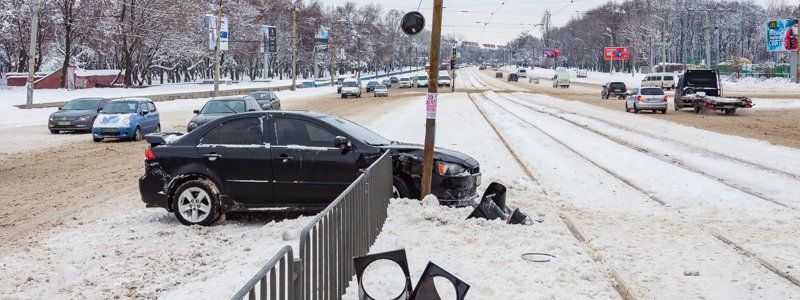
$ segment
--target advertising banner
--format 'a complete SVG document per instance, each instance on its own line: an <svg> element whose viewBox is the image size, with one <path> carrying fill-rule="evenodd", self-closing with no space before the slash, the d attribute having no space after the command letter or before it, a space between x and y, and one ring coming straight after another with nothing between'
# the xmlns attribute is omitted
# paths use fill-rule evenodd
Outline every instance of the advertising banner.
<svg viewBox="0 0 800 300"><path fill-rule="evenodd" d="M771 52L788 51L796 51L797 49L798 43L795 30L797 30L797 20L791 19L778 19L767 22L767 32L766 36L767 40L767 51Z"/></svg>
<svg viewBox="0 0 800 300"><path fill-rule="evenodd" d="M208 49L212 51L215 50L216 44L217 20L216 16L212 15L206 15L204 18L204 22L206 26L207 31L207 35ZM220 51L227 51L228 49L229 34L228 29L228 20L225 16L221 19L219 35L220 41Z"/></svg>
<svg viewBox="0 0 800 300"><path fill-rule="evenodd" d="M605 47L604 50L604 60L628 60L629 58L628 48L626 47Z"/></svg>
<svg viewBox="0 0 800 300"><path fill-rule="evenodd" d="M261 39L260 52L262 53L266 52L271 53L277 53L277 29L275 26L263 25L261 27Z"/></svg>

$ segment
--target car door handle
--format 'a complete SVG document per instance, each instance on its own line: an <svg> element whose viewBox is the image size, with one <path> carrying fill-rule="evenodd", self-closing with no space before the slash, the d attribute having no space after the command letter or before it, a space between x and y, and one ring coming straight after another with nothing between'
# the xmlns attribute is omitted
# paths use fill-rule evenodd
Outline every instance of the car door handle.
<svg viewBox="0 0 800 300"><path fill-rule="evenodd" d="M293 159L293 157L289 156L286 154L280 154L278 158L284 163L288 162L288 161Z"/></svg>
<svg viewBox="0 0 800 300"><path fill-rule="evenodd" d="M207 154L203 155L203 157L208 159L209 161L213 161L217 160L217 159L222 157L221 155L214 153L209 153L211 154Z"/></svg>

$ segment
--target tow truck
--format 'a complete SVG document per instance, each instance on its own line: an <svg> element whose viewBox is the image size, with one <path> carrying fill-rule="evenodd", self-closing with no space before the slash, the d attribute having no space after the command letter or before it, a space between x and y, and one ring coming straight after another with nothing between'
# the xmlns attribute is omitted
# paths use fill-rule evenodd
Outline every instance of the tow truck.
<svg viewBox="0 0 800 300"><path fill-rule="evenodd" d="M693 70L686 70L680 78L676 87L674 102L674 107L676 111L688 107L692 107L695 113L700 113L704 110L721 111L728 115L734 115L737 109L742 108L748 109L753 107L752 100L746 97L727 98L723 96L723 91L717 70L701 69L695 69Z"/></svg>

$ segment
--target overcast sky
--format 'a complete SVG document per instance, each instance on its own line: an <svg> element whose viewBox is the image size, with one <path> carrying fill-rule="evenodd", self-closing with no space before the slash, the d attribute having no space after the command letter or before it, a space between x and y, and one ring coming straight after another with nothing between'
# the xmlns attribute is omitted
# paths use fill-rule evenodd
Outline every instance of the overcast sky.
<svg viewBox="0 0 800 300"><path fill-rule="evenodd" d="M544 11L548 8L552 11L551 21L557 26L565 24L569 19L578 15L582 12L600 5L609 0L575 0L571 2L567 0L444 0L443 26L443 33L460 34L466 40L484 43L504 44L524 31L530 31L538 35L539 30L530 25L539 23ZM338 5L346 2L365 3L379 3L386 9L395 9L407 11L416 10L420 2L419 0L392 0L388 1L360 0L319 0L325 5ZM432 5L432 0L422 0L422 4L419 10L426 16L426 26L430 29ZM492 18L490 25L486 26L475 22L488 22L493 11L498 11ZM756 3L765 3L770 0L755 0Z"/></svg>

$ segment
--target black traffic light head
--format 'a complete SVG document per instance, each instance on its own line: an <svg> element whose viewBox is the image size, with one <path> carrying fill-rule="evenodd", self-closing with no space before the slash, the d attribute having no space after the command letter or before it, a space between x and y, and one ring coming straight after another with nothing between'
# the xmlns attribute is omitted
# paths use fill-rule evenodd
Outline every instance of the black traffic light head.
<svg viewBox="0 0 800 300"><path fill-rule="evenodd" d="M400 26L403 32L409 35L416 35L424 29L425 23L424 16L420 13L416 11L412 11L403 16Z"/></svg>

